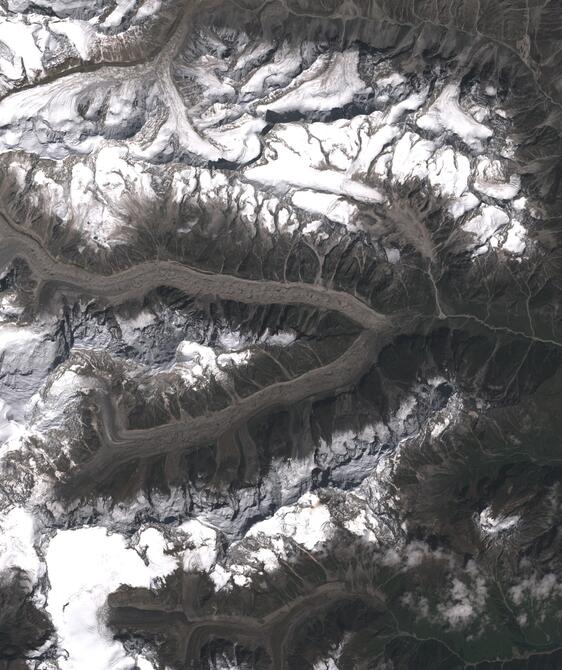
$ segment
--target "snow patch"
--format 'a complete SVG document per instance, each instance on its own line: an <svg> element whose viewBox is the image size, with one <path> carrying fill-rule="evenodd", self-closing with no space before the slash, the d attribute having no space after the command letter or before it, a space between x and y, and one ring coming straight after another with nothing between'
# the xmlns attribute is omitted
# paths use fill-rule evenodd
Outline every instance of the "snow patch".
<svg viewBox="0 0 562 670"><path fill-rule="evenodd" d="M489 535L495 535L515 528L520 523L520 517L516 515L504 516L495 517L492 512L491 507L487 507L479 514L479 526L482 532Z"/></svg>

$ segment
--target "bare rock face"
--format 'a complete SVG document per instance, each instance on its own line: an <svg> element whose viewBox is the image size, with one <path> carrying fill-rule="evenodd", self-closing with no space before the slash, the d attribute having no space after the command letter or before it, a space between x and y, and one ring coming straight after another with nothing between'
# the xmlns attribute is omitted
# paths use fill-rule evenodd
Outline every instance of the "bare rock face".
<svg viewBox="0 0 562 670"><path fill-rule="evenodd" d="M297 0L0 0L0 670L494 670L557 669L562 665L561 447L562 345L560 49L562 13L556 2Z"/></svg>

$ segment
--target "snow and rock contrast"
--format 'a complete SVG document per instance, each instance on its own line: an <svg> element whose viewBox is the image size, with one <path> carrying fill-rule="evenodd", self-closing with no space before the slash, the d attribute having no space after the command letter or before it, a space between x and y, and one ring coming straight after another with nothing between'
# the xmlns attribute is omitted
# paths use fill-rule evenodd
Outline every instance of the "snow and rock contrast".
<svg viewBox="0 0 562 670"><path fill-rule="evenodd" d="M0 670L466 670L537 670L562 666L562 564L560 560L562 344L560 210L561 11L556 2L355 0L0 0Z"/></svg>

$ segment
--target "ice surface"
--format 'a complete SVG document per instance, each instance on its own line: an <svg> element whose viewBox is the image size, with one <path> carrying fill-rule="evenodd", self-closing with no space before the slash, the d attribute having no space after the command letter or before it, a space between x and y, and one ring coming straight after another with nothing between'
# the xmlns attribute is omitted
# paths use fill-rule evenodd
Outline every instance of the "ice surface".
<svg viewBox="0 0 562 670"><path fill-rule="evenodd" d="M449 213L456 219L473 210L480 204L480 200L472 193L469 192L462 195L461 197L453 199L448 206Z"/></svg>
<svg viewBox="0 0 562 670"><path fill-rule="evenodd" d="M428 176L428 170L427 163L432 157L435 150L435 145L433 142L423 139L415 133L408 131L400 139L395 146L392 164L392 173L395 179L400 183L402 183L409 179L416 178L422 179Z"/></svg>
<svg viewBox="0 0 562 670"><path fill-rule="evenodd" d="M16 570L22 570L26 576L17 580L21 583L25 584L30 591L44 571L43 567L34 546L34 517L22 507L15 507L8 511L0 514L0 574L5 571Z"/></svg>
<svg viewBox="0 0 562 670"><path fill-rule="evenodd" d="M303 191L296 191L292 196L292 201L295 206L312 214L324 216L330 220L343 225L353 230L353 220L359 211L356 206L345 199L337 196L324 193L319 193L312 190L305 190Z"/></svg>
<svg viewBox="0 0 562 670"><path fill-rule="evenodd" d="M509 216L503 210L493 206L483 206L477 215L468 222L463 225L463 229L473 235L475 239L475 245L482 245L491 240L496 232L502 227L509 223Z"/></svg>
<svg viewBox="0 0 562 670"><path fill-rule="evenodd" d="M492 137L493 133L491 129L477 121L461 108L459 102L460 88L458 84L447 84L428 112L422 115L417 121L418 127L439 136L443 131L450 131L464 141L468 147L474 151L481 151L488 139Z"/></svg>
<svg viewBox="0 0 562 670"><path fill-rule="evenodd" d="M183 567L185 571L198 571L209 572L216 562L218 554L217 538L217 532L213 529L196 520L192 520L185 523L179 527L179 531L186 534L188 543L190 547L183 552Z"/></svg>
<svg viewBox="0 0 562 670"><path fill-rule="evenodd" d="M12 63L6 58L0 58L0 72L11 79L18 79L25 72L33 82L44 73L42 54L35 41L34 35L43 29L40 25L30 25L17 20L12 20L0 17L0 40L13 54Z"/></svg>
<svg viewBox="0 0 562 670"><path fill-rule="evenodd" d="M523 254L527 246L527 238L528 240L527 232L523 225L516 219L513 220L502 248L507 251L515 255Z"/></svg>
<svg viewBox="0 0 562 670"><path fill-rule="evenodd" d="M478 163L477 168L477 172L474 184L475 190L482 194L498 200L512 200L517 197L521 187L521 180L518 174L512 174L506 182L503 164L498 160L491 160L487 158L481 158Z"/></svg>
<svg viewBox="0 0 562 670"><path fill-rule="evenodd" d="M329 537L331 517L328 507L320 502L316 494L304 494L296 505L280 509L270 518L254 525L248 533L247 537L258 536L261 532L270 537L278 535L289 536L296 542L311 550L326 541Z"/></svg>
<svg viewBox="0 0 562 670"><path fill-rule="evenodd" d="M313 190L323 193L346 196L364 203L377 203L383 201L383 196L378 189L357 182L334 170L320 170L301 164L295 155L248 169L245 173L245 177L253 182L280 190L294 187L298 189Z"/></svg>
<svg viewBox="0 0 562 670"><path fill-rule="evenodd" d="M80 529L58 531L49 544L46 554L48 573L51 588L48 595L47 610L51 616L59 639L59 647L67 652L58 661L61 670L132 670L135 664L134 660L127 655L121 643L114 640L104 621L103 609L108 595L122 584L149 588L155 578L167 576L178 564L164 555L165 543L154 528L146 530L141 535L141 543L147 550L148 566L134 549L128 547L124 538L117 534L109 535L104 527L90 527Z"/></svg>
<svg viewBox="0 0 562 670"><path fill-rule="evenodd" d="M460 197L467 191L469 178L471 173L471 168L469 159L465 156L456 152L450 147L446 147L437 151L432 157L428 164L428 176L430 184L434 187L435 192L445 198L450 197Z"/></svg>
<svg viewBox="0 0 562 670"><path fill-rule="evenodd" d="M64 20L66 21L52 21L49 25L49 29L56 34L63 35L69 40L83 60L89 60L93 54L93 48L97 35L95 30L88 22L79 20L73 21Z"/></svg>
<svg viewBox="0 0 562 670"><path fill-rule="evenodd" d="M257 108L258 113L265 114L266 110L278 113L297 111L304 113L315 111L328 111L342 107L352 102L356 95L368 93L370 89L360 77L358 73L358 63L359 55L356 49L350 49L343 52L339 52L319 58L315 65L294 80L293 89L273 102L265 104ZM341 86L344 81L346 86Z"/></svg>

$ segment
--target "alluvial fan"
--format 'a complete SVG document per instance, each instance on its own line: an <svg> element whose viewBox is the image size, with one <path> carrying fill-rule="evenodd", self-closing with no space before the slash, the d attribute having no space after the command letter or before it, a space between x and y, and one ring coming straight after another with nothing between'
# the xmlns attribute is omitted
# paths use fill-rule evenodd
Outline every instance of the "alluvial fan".
<svg viewBox="0 0 562 670"><path fill-rule="evenodd" d="M0 670L556 670L562 667L562 111L562 6L554 0L0 0Z"/></svg>

